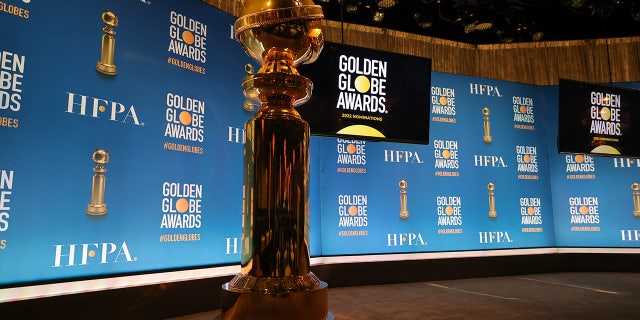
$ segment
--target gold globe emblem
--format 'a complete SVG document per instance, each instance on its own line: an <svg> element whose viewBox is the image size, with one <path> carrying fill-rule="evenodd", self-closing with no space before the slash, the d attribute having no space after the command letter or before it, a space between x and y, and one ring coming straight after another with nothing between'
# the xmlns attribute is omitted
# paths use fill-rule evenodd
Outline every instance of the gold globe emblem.
<svg viewBox="0 0 640 320"><path fill-rule="evenodd" d="M106 150L97 148L94 152L93 151L92 158L93 162L101 166L107 164L109 161L109 154Z"/></svg>

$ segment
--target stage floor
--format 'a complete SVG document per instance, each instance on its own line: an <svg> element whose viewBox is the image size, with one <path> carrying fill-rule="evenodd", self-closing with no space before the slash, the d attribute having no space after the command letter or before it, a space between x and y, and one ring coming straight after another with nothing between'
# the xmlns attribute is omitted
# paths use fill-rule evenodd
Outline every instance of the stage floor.
<svg viewBox="0 0 640 320"><path fill-rule="evenodd" d="M575 273L554 273L422 282L352 287L329 288L329 310L337 320L418 319L498 319L502 320L553 319L570 319L583 320L606 319L640 319L640 273L579 272ZM207 312L176 317L170 320L211 320L219 315L220 310L212 310ZM402 270L389 270L389 272L402 272Z"/></svg>

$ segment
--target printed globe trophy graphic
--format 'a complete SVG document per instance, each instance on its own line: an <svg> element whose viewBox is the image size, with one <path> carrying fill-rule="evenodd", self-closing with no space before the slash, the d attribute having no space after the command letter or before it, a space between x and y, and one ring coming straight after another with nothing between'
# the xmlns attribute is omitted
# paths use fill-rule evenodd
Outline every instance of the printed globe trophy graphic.
<svg viewBox="0 0 640 320"><path fill-rule="evenodd" d="M495 203L495 185L492 181L487 184L488 193L489 209L488 214L489 218L493 219L497 218L497 213Z"/></svg>
<svg viewBox="0 0 640 320"><path fill-rule="evenodd" d="M401 219L408 219L409 217L409 212L407 208L407 202L408 202L406 189L408 185L406 180L403 179L399 181L398 185L400 189L400 211L399 215Z"/></svg>
<svg viewBox="0 0 640 320"><path fill-rule="evenodd" d="M106 186L106 178L104 174L108 170L103 166L109 162L109 153L103 149L97 148L92 155L92 161L97 165L93 170L95 174L94 175L92 181L91 201L88 205L86 212L89 215L97 216L107 214L107 206L104 201L104 198Z"/></svg>
<svg viewBox="0 0 640 320"><path fill-rule="evenodd" d="M633 216L636 217L640 217L640 184L636 182L632 183L631 188L633 191Z"/></svg>
<svg viewBox="0 0 640 320"><path fill-rule="evenodd" d="M482 107L483 121L483 128L484 132L483 141L486 143L491 143L492 141L492 137L490 131L490 121L489 117L490 113L490 109L488 107L484 107L483 109Z"/></svg>
<svg viewBox="0 0 640 320"><path fill-rule="evenodd" d="M117 74L116 67L114 63L115 47L115 40L114 36L116 33L114 27L118 26L118 17L112 12L106 9L102 14L101 18L105 25L103 31L100 60L98 62L96 66L96 70L106 75L113 76Z"/></svg>
<svg viewBox="0 0 640 320"><path fill-rule="evenodd" d="M242 83L245 97L260 107L252 118L245 123L246 141L244 148L241 272L230 281L222 286L221 319L333 319L328 310L328 286L310 271L309 234L309 125L294 108L310 99L313 83L298 73L295 66L316 61L324 43L320 20L324 18L321 7L313 4L312 0L256 0L246 0L235 24L235 35L247 54L262 65L258 72L246 75Z"/></svg>

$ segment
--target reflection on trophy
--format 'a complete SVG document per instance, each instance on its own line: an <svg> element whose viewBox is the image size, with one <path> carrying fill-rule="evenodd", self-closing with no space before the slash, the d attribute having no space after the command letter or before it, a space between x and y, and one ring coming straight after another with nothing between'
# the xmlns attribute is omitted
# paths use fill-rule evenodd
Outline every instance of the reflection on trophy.
<svg viewBox="0 0 640 320"><path fill-rule="evenodd" d="M246 98L243 105L243 109L247 111L252 112L254 111L254 103L248 98ZM244 65L244 68L247 75L247 76L251 75L254 73L254 69L252 65L248 63ZM254 90L254 88L247 88L250 90Z"/></svg>
<svg viewBox="0 0 640 320"><path fill-rule="evenodd" d="M406 190L407 184L406 180L401 180L399 181L400 193L400 212L399 214L401 219L408 219L409 217L409 212L407 208L407 197Z"/></svg>
<svg viewBox="0 0 640 320"><path fill-rule="evenodd" d="M114 36L116 33L112 28L118 26L118 17L112 12L106 9L102 14L101 18L105 25L103 29L101 53L100 59L97 64L96 70L107 75L116 75L116 67L114 63L115 40Z"/></svg>
<svg viewBox="0 0 640 320"><path fill-rule="evenodd" d="M314 320L333 319L328 310L328 286L310 271L309 236L309 152L310 128L294 107L305 103L311 96L312 82L298 73L296 65L315 61L319 55L324 43L321 27L322 9L310 0L245 0L239 16L235 23L235 35L247 54L262 65L257 73L247 75L242 82L245 96L260 107L253 117L245 123L246 141L244 148L244 195L243 200L241 272L230 281L222 286L221 319L305 319Z"/></svg>
<svg viewBox="0 0 640 320"><path fill-rule="evenodd" d="M484 134L483 141L486 143L490 143L492 142L492 138L490 132L490 127L489 116L490 112L489 108L485 107L482 110L482 111L484 118Z"/></svg>
<svg viewBox="0 0 640 320"><path fill-rule="evenodd" d="M633 213L634 217L640 217L640 184L636 183L631 184L631 188L633 191L633 200L634 208Z"/></svg>
<svg viewBox="0 0 640 320"><path fill-rule="evenodd" d="M497 212L495 206L495 197L494 193L495 187L494 183L490 182L489 182L487 186L487 187L489 191L488 193L489 197L489 212L488 214L489 218L496 218L497 216Z"/></svg>
<svg viewBox="0 0 640 320"><path fill-rule="evenodd" d="M105 190L106 186L106 178L104 174L106 171L104 165L109 162L109 155L106 150L97 148L92 155L92 159L96 166L93 170L95 173L92 180L92 184L91 201L88 205L86 213L90 215L103 215L107 213L107 207L104 201Z"/></svg>

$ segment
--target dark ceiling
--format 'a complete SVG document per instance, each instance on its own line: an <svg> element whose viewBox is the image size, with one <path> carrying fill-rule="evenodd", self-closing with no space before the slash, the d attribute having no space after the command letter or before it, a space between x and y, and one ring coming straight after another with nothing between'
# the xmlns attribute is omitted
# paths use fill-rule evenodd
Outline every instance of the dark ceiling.
<svg viewBox="0 0 640 320"><path fill-rule="evenodd" d="M592 39L640 36L640 0L313 0L316 4L321 5L327 20L384 28L471 44L485 44ZM376 12L384 13L376 16L382 19L375 22Z"/></svg>

